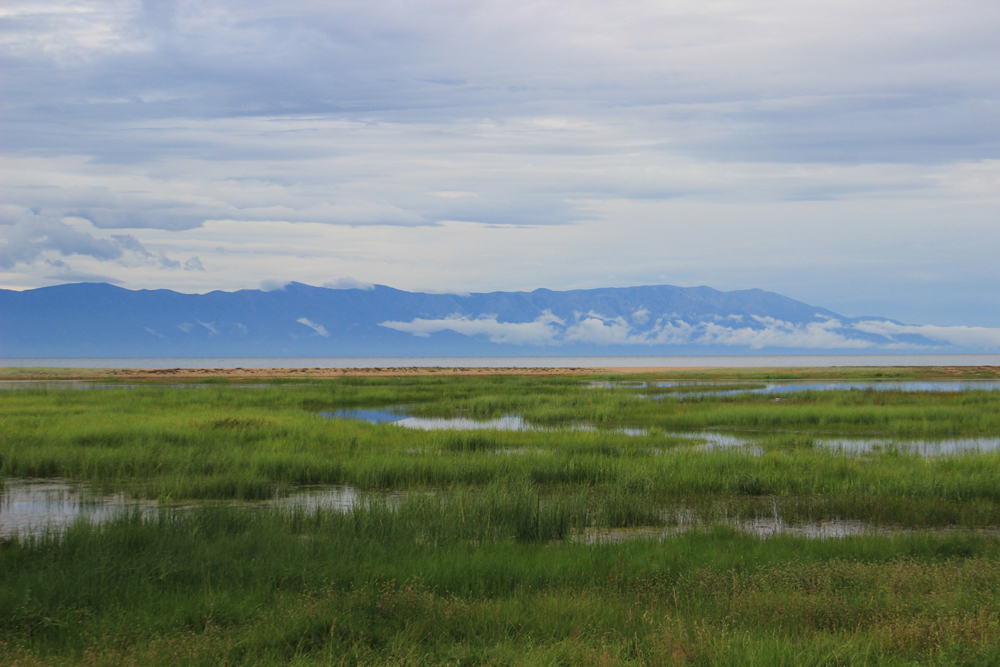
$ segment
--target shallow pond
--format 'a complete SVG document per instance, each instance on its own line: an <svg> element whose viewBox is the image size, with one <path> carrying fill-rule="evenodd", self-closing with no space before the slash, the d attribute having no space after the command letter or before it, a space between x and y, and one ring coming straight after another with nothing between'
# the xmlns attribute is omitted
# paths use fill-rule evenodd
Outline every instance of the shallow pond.
<svg viewBox="0 0 1000 667"><path fill-rule="evenodd" d="M331 419L347 419L364 421L374 424L391 424L411 429L426 430L482 430L547 432L564 430L594 432L600 430L592 424L580 422L569 423L562 427L545 427L532 424L518 415L506 415L492 420L477 420L465 417L437 418L415 417L408 414L403 406L381 409L349 409L319 412L320 416ZM648 435L648 429L626 427L604 429L608 432L635 436Z"/></svg>
<svg viewBox="0 0 1000 667"><path fill-rule="evenodd" d="M365 500L378 497L393 503L404 497L404 493L363 492L348 486L299 487L286 496L263 502L245 502L241 501L170 504L161 505L154 501L136 501L122 493L100 494L89 492L85 484L66 480L28 480L8 479L0 488L0 537L37 535L48 530L63 530L79 519L100 523L124 512L139 512L150 517L161 511L188 511L201 505L225 505L247 508L277 507L313 512L319 510L346 512ZM940 534L958 532L954 528L924 529L918 530L846 520L835 520L820 522L790 523L781 519L776 505L774 516L735 520L723 519L707 522L700 520L688 508L665 509L666 516L674 516L675 524L665 527L589 528L576 532L570 539L590 543L617 542L636 539L665 538L688 531L705 530L714 525L726 525L761 539L784 534L816 539L843 538L864 535ZM975 531L981 534L1000 536L996 527Z"/></svg>
<svg viewBox="0 0 1000 667"><path fill-rule="evenodd" d="M1000 530L995 528L975 529L961 529L949 527L917 530L898 526L870 524L865 522L848 520L832 520L820 522L789 523L777 518L758 518L749 520L721 521L710 523L692 522L666 527L643 527L610 529L593 528L577 532L571 539L589 544L615 543L643 539L657 539L662 541L672 536L688 532L708 530L712 525L727 525L739 532L763 539L784 535L817 539L840 539L864 536L931 535L944 535L970 532L991 537L1000 537Z"/></svg>
<svg viewBox="0 0 1000 667"><path fill-rule="evenodd" d="M659 394L645 394L641 397L654 399L749 394L770 394L774 395L791 394L812 391L843 391L858 390L920 392L958 392L982 390L1000 390L1000 380L870 380L846 381L733 382L690 381L646 382L590 382L587 387L610 389L643 389L658 388L675 390Z"/></svg>
<svg viewBox="0 0 1000 667"><path fill-rule="evenodd" d="M47 527L64 528L81 517L97 523L106 520L126 509L153 513L157 508L156 501L137 501L122 494L91 494L85 485L59 480L7 480L0 487L0 535L36 533Z"/></svg>
<svg viewBox="0 0 1000 667"><path fill-rule="evenodd" d="M977 437L930 439L904 439L861 437L817 437L812 441L816 447L847 455L857 455L896 452L931 457L986 453L1000 451L1000 437L990 436ZM702 451L732 448L743 448L751 455L761 455L765 452L760 439L735 433L724 433L709 431L694 431L692 432L666 432L665 436L701 441L705 441L697 447Z"/></svg>
<svg viewBox="0 0 1000 667"><path fill-rule="evenodd" d="M560 428L535 426L518 415L508 415L492 420L476 420L464 417L446 418L427 418L410 416L402 405L390 408L327 411L320 413L324 418L360 420L375 424L392 424L407 428L425 430L480 430L549 432L563 430L594 432L600 430L591 424L573 423ZM855 455L897 451L928 457L992 452L1000 450L1000 437L992 436L932 439L906 439L834 436L814 438L815 446L850 455ZM749 455L762 455L765 450L761 445L761 439L755 436L732 432L705 431L666 432L662 434L667 437L699 441L697 449L702 451L737 448ZM621 427L614 429L603 429L604 432L636 436L652 435L657 432L642 428ZM656 453L668 453L675 450L665 449Z"/></svg>
<svg viewBox="0 0 1000 667"><path fill-rule="evenodd" d="M89 491L87 484L62 479L39 479L35 480L7 479L0 487L0 536L15 534L38 534L47 528L64 529L80 518L98 524L124 512L139 512L151 516L161 510L186 511L206 503L192 502L161 504L154 500L137 500L122 493L103 494ZM213 501L233 506L252 507L280 507L307 511L324 510L348 511L361 500L377 496L392 499L402 494L363 493L351 487L326 485L296 487L287 494L267 501L256 502L236 501Z"/></svg>

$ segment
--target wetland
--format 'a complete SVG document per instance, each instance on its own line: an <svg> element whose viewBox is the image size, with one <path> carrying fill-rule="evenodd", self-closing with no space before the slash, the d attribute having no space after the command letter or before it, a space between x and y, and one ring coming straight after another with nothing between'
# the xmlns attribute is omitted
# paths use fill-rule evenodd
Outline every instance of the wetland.
<svg viewBox="0 0 1000 667"><path fill-rule="evenodd" d="M184 385L99 374L70 385L49 371L37 385L24 376L0 393L0 658L3 664L622 664L637 665L996 664L1000 651L1000 373L979 369L750 369L609 374L366 374L338 377L205 377Z"/></svg>

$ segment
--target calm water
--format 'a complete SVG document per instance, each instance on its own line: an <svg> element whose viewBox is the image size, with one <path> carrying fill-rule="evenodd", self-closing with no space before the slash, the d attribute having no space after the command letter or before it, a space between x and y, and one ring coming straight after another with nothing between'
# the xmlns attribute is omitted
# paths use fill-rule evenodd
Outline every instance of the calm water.
<svg viewBox="0 0 1000 667"><path fill-rule="evenodd" d="M912 529L888 525L880 525L848 520L833 520L820 522L788 523L779 518L759 518L748 520L714 522L732 526L735 530L764 539L781 535L789 535L814 539L839 539L872 535L887 536L920 534L945 535L971 532L992 537L1000 537L1000 531L994 528L971 530L951 528L923 529ZM671 536L695 530L704 530L712 524L695 521L665 528L646 527L611 529L589 529L571 538L589 544L616 543L640 539L657 539L661 541Z"/></svg>
<svg viewBox="0 0 1000 667"><path fill-rule="evenodd" d="M411 429L424 430L485 430L508 431L547 431L568 430L594 432L599 430L591 424L579 422L570 423L558 428L538 426L531 424L518 415L506 415L490 420L477 420L465 417L437 418L414 417L407 413L405 407L397 406L392 408L376 409L349 409L319 412L323 418L360 420L375 424L391 424ZM603 429L607 432L638 436L646 435L649 431L639 428L620 427Z"/></svg>
<svg viewBox="0 0 1000 667"><path fill-rule="evenodd" d="M188 511L198 504L160 506L154 501L135 501L121 494L100 495L88 492L85 485L65 480L8 480L0 488L0 537L15 535L26 536L39 534L46 530L63 530L79 519L99 524L123 512L139 512L151 516L161 511ZM743 532L762 538L786 534L818 539L841 538L871 534L889 535L915 533L945 533L954 531L947 529L914 531L904 528L838 520L823 522L788 523L781 519L776 503L774 516L743 520L720 520L712 523L723 523ZM229 504L250 509L275 506L313 511L324 510L345 512L376 494L344 486L301 488L289 497L261 503L233 502ZM570 539L589 543L618 542L627 540L664 538L691 530L703 530L712 524L696 519L688 509L682 508L664 509L664 516L676 518L677 524L666 528L588 529L578 533ZM393 501L403 494L377 494ZM995 528L976 532L996 535Z"/></svg>
<svg viewBox="0 0 1000 667"><path fill-rule="evenodd" d="M591 424L576 422L559 427L545 427L532 424L518 415L507 415L491 420L476 420L464 417L450 418L427 418L410 416L402 405L390 408L378 409L327 411L319 413L325 418L361 420L374 424L391 424L406 428L425 430L479 430L548 432L562 430L570 430L594 432L599 431L635 436L657 435L657 430L626 427L599 429ZM815 446L846 455L854 455L899 452L929 457L984 453L1000 450L1000 437L993 436L933 439L907 439L823 436L814 438ZM697 449L701 451L724 449L738 449L750 456L760 456L765 452L757 438L740 433L711 431L686 431L682 432L662 432L662 436L698 441ZM673 448L655 450L661 455L685 450ZM516 450L503 450L497 453L510 453Z"/></svg>
<svg viewBox="0 0 1000 667"><path fill-rule="evenodd" d="M0 488L0 535L37 533L48 527L59 529L65 528L80 517L97 523L107 520L126 509L150 513L158 509L155 502L130 500L123 494L91 494L85 485L59 480L27 480L7 479Z"/></svg>
<svg viewBox="0 0 1000 667"><path fill-rule="evenodd" d="M124 512L138 512L151 516L162 510L186 511L198 506L196 502L162 505L156 501L132 499L123 493L105 494L91 492L86 484L62 479L7 479L0 486L0 536L15 534L37 534L48 528L64 529L80 518L98 524ZM377 496L392 499L401 494L369 493L364 494L350 486L299 486L286 495L269 501L253 503L234 501L226 504L245 507L273 507L292 508L313 511L322 509L346 512L363 499Z"/></svg>
<svg viewBox="0 0 1000 667"><path fill-rule="evenodd" d="M751 394L789 394L810 391L838 391L861 390L925 392L955 392L979 390L1000 390L1000 380L921 380L917 381L881 380L862 380L858 381L788 382L745 383L679 382L638 382L634 381L612 382L592 382L587 385L592 388L619 389L631 389L666 388L675 390L668 393L642 396L648 398Z"/></svg>
<svg viewBox="0 0 1000 667"><path fill-rule="evenodd" d="M428 367L523 367L527 368L618 367L792 367L885 366L1000 366L1000 354L874 354L870 355L740 355L718 356L593 356L425 357L291 358L0 358L0 367L117 368L155 369L160 368L375 368Z"/></svg>

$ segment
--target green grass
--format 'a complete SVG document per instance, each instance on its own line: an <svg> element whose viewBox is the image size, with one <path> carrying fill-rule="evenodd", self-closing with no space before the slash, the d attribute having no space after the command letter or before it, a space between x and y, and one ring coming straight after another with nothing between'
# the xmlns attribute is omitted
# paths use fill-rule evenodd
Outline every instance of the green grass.
<svg viewBox="0 0 1000 667"><path fill-rule="evenodd" d="M124 514L111 522L0 540L0 664L35 665L203 664L260 665L280 664L991 665L1000 662L1000 511L1000 453L924 458L893 449L857 456L833 452L815 443L829 434L890 438L1000 436L1000 392L809 392L772 399L757 395L643 399L639 388L588 389L589 377L356 378L281 382L263 388L209 381L196 388L149 387L90 390L26 389L0 394L0 478L69 478L139 497L208 501L192 510ZM511 413L551 429L529 432L427 432L320 417L324 410L398 405L425 416L492 418ZM722 523L777 515L790 523L850 519L909 528L913 533L832 540L750 537ZM363 500L348 512L283 510L263 505L226 505L225 500L263 500L314 483L361 488ZM682 516L701 520L703 529L667 537L588 546L575 538L584 530L667 528ZM738 431L759 445L759 455L739 450L698 451L696 442L663 433L699 429ZM727 376L747 382L805 371L752 369ZM885 371L831 369L828 376L875 376ZM613 432L620 425L651 430L642 437ZM595 424L597 432L560 428L578 421ZM690 372L680 377L715 378L716 372Z"/></svg>
<svg viewBox="0 0 1000 667"><path fill-rule="evenodd" d="M996 658L1000 601L1000 543L977 536L866 538L822 541L785 538L760 541L723 528L654 541L597 546L519 538L524 510L509 498L480 501L478 511L507 509L489 517L474 512L461 521L460 500L437 504L415 499L395 509L373 503L348 514L242 511L218 507L146 520L129 514L103 526L76 525L64 534L4 543L0 555L0 654L55 664L91 659L96 663L181 664L340 664L459 663L476 664L592 663L597 664L756 664L748 656L778 656L788 664L815 664L816 657L839 652L845 665L861 659L878 664L969 664L967 658Z"/></svg>
<svg viewBox="0 0 1000 667"><path fill-rule="evenodd" d="M434 489L484 486L503 478L525 478L542 487L543 494L578 489L583 493L614 496L629 485L640 488L643 501L663 508L680 504L703 506L724 497L747 508L746 498L773 497L781 499L808 498L813 519L832 516L912 525L996 526L1000 505L1000 453L926 459L898 452L849 457L813 445L818 429L798 429L809 415L826 414L820 425L855 434L854 423L863 422L873 435L906 431L992 434L992 422L1000 417L1000 392L933 394L852 391L804 393L800 402L769 403L757 397L710 397L680 404L637 399L624 390L590 390L574 379L491 379L349 380L307 386L166 388L19 391L6 393L0 406L0 473L12 477L56 477L86 480L105 490L125 489L137 495L175 501L195 498L261 500L302 484L345 484L367 489ZM654 434L637 437L607 431L497 432L426 432L319 417L320 409L407 403L425 414L497 416L521 408L529 417L541 402L560 404L566 421L606 415L593 423L652 427ZM667 437L659 431L699 425L731 428L752 423L764 455L755 457L739 450L695 451L692 441Z"/></svg>

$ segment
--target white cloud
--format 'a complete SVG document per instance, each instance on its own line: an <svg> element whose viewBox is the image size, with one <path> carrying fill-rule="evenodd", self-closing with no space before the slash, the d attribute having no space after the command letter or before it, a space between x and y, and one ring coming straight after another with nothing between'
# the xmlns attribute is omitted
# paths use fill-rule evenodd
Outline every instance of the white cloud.
<svg viewBox="0 0 1000 667"><path fill-rule="evenodd" d="M331 335L329 333L323 325L313 322L307 318L303 317L296 320L299 323L303 324L308 327L314 330L316 334L324 337L328 337Z"/></svg>
<svg viewBox="0 0 1000 667"><path fill-rule="evenodd" d="M621 317L609 318L593 313L578 316L576 321L568 326L561 320L547 313L531 323L502 323L494 316L475 318L457 315L437 320L416 319L411 322L382 322L382 326L424 337L443 331L452 331L470 336L485 335L491 342L536 345L558 345L566 343L582 343L600 345L689 345L726 346L738 348L865 349L880 347L876 342L852 337L839 321L833 319L817 322L798 324L767 317L754 317L759 327L729 327L711 321L691 323L679 320L659 319L651 329L644 331L637 330Z"/></svg>
<svg viewBox="0 0 1000 667"><path fill-rule="evenodd" d="M342 277L337 279L324 282L322 286L327 288L338 289L354 289L369 290L374 288L374 284L358 280L351 277Z"/></svg>
<svg viewBox="0 0 1000 667"><path fill-rule="evenodd" d="M618 344L641 343L645 341L642 337L634 338L630 336L631 328L623 317L607 318L591 311L584 318L577 314L577 321L566 329L562 339L568 342L581 342L612 345Z"/></svg>
<svg viewBox="0 0 1000 667"><path fill-rule="evenodd" d="M286 280L266 279L259 282L259 289L267 292L284 290L287 285L293 281Z"/></svg>
<svg viewBox="0 0 1000 667"><path fill-rule="evenodd" d="M381 326L423 337L442 331L452 331L468 336L485 335L491 342L521 345L545 345L553 343L558 331L554 325L564 323L550 313L545 313L532 322L522 323L499 322L495 316L474 319L456 314L442 319L430 320L418 318L410 322L398 322L388 321L380 323Z"/></svg>
<svg viewBox="0 0 1000 667"><path fill-rule="evenodd" d="M852 326L859 331L891 337L902 335L916 335L937 342L962 348L995 349L1000 348L1000 328L955 326L915 325L902 325L887 321L873 321L858 322Z"/></svg>
<svg viewBox="0 0 1000 667"><path fill-rule="evenodd" d="M851 338L837 331L842 325L836 320L831 320L801 324L778 320L770 317L754 317L764 328L745 327L733 328L707 322L693 340L698 344L748 347L753 349L770 348L836 349L863 349L876 347L875 343L866 340Z"/></svg>

